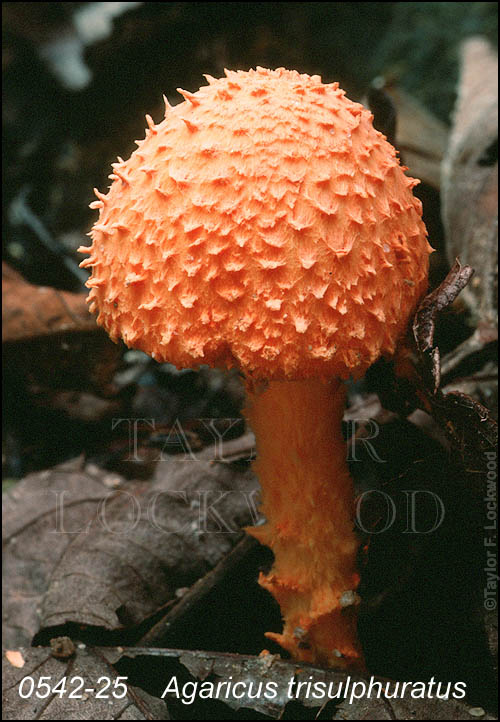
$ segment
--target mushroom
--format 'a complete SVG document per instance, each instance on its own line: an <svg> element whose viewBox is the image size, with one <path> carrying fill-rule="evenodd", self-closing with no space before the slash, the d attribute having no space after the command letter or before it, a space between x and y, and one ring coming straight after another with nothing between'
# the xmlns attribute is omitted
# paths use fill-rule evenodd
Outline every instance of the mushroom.
<svg viewBox="0 0 500 722"><path fill-rule="evenodd" d="M157 126L148 115L146 137L128 160L115 163L109 192L90 205L100 211L82 267L91 267L89 305L112 338L179 367L205 365L239 368L245 377L248 396L246 415L256 435L258 457L255 466L262 489L262 510L267 522L247 531L274 551L274 567L259 579L278 601L285 624L282 634L267 633L297 660L350 669L363 668L363 659L356 631L358 541L353 527L354 495L341 428L346 392L343 380L360 377L379 356L392 354L427 284L429 246L420 203L411 190L419 182L406 176L394 149L374 127L370 112L347 98L337 83L323 84L320 76L259 68L247 72L230 70L193 94L179 89L185 100L173 108L166 103L165 117Z"/></svg>

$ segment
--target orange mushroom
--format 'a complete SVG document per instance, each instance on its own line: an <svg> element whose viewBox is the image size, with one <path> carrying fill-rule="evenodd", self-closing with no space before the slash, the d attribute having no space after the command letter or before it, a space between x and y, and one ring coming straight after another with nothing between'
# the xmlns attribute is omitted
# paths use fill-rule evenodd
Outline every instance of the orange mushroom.
<svg viewBox="0 0 500 722"><path fill-rule="evenodd" d="M167 103L165 119L156 126L149 116L146 137L128 160L115 163L110 191L91 205L101 210L83 266L91 266L89 304L112 338L182 368L205 364L242 369L247 381L248 401L246 413L256 435L258 459L255 466L262 488L262 510L268 522L248 531L274 551L274 567L259 580L279 602L284 620L283 634L267 634L299 660L352 669L364 665L356 633L357 541L353 526L354 497L341 430L345 394L344 379L360 376L382 354L392 354L427 284L429 248L419 202L411 192L417 181L406 177L393 148L373 126L370 111L347 99L337 83L323 84L321 78L292 71L259 69L226 73L225 79L207 77L208 85L195 93L179 90L186 100L172 109Z"/></svg>

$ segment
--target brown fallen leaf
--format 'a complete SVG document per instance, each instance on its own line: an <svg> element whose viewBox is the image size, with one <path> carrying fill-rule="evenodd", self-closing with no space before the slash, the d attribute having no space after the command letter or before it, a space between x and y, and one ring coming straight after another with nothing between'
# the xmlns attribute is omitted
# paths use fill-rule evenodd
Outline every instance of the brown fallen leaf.
<svg viewBox="0 0 500 722"><path fill-rule="evenodd" d="M421 353L432 350L434 345L434 335L437 316L442 310L451 305L470 280L474 273L474 269L467 265L463 266L457 258L453 266L446 277L440 285L423 299L419 306L413 322L413 332L417 348Z"/></svg>
<svg viewBox="0 0 500 722"><path fill-rule="evenodd" d="M65 389L75 389L89 391L106 389L119 365L120 347L112 343L106 333L96 325L95 320L88 311L84 294L66 292L52 288L35 286L27 282L15 271L4 263L2 267L3 291L2 328L2 349L8 389L17 384L36 395L42 393L49 397L55 388L60 395ZM50 398L47 405L51 405Z"/></svg>
<svg viewBox="0 0 500 722"><path fill-rule="evenodd" d="M63 522L66 528L74 530L83 527L93 519L100 501L108 491L102 479L97 478L83 471L81 458L50 470L30 475L20 481L9 491L3 494L3 538L4 609L3 622L4 644L10 647L29 645L40 625L41 604L52 573L66 549L74 540L75 534L57 533L57 516L61 509L59 502L66 496L68 502L65 506Z"/></svg>
<svg viewBox="0 0 500 722"><path fill-rule="evenodd" d="M457 257L475 269L475 276L470 285L464 290L463 298L478 325L497 328L498 322L497 287L498 273L498 55L485 38L471 37L464 42L461 52L461 73L458 90L458 99L454 117L454 124L442 169L442 182L443 218L445 229L448 257L451 263Z"/></svg>
<svg viewBox="0 0 500 722"><path fill-rule="evenodd" d="M444 394L440 387L441 377L441 366L439 348L433 344L436 323L439 313L452 304L459 294L466 286L474 271L468 266L462 266L458 260L439 287L425 297L418 308L413 325L414 338L420 357L420 388L418 393L427 411L431 413L446 435L452 447L459 452L466 469L485 473L484 453L495 449L498 442L498 426L490 411L476 400L465 394L458 391L450 391Z"/></svg>
<svg viewBox="0 0 500 722"><path fill-rule="evenodd" d="M89 313L84 294L72 293L47 287L35 286L27 282L4 262L2 266L3 299L2 322L2 341L18 341L65 332L96 330L95 318Z"/></svg>
<svg viewBox="0 0 500 722"><path fill-rule="evenodd" d="M68 660L59 660L52 656L50 649L39 647L18 650L27 662L22 670L14 668L4 659L2 671L3 693L3 720L126 720L160 720L169 719L165 702L150 695L145 691L126 683L126 690L122 685L125 680L118 678L117 672L99 651L87 648L79 648L75 656ZM23 679L32 677L35 687L33 694L29 694L29 681L20 686ZM46 684L53 688L59 683L59 691L46 694ZM110 684L106 690L107 680ZM65 683L60 681L66 677Z"/></svg>
<svg viewBox="0 0 500 722"><path fill-rule="evenodd" d="M139 624L176 598L176 589L189 586L227 554L239 538L241 527L255 520L254 499L257 483L252 471L235 469L228 465L205 460L190 459L184 460L175 457L160 460L153 483L130 482L101 496L101 506L89 525L73 537L59 557L57 566L53 569L43 603L41 625L45 629L71 622L99 627L109 630L122 630ZM71 506L72 500L68 493L66 504ZM80 523L77 530L86 526Z"/></svg>
<svg viewBox="0 0 500 722"><path fill-rule="evenodd" d="M29 475L4 495L4 522L3 526L5 587L4 625L5 643L11 646L29 644L40 627L42 614L44 626L53 626L70 621L115 629L142 621L163 605L174 600L177 588L190 585L217 563L241 536L240 527L252 521L257 483L251 471L234 469L227 461L233 450L246 456L250 454L253 436L241 446L236 439L226 442L220 455L221 462L213 462L214 448L208 447L200 453L200 459L167 458L160 460L154 484L126 481L118 475L103 471L93 465L82 469L82 460L78 459L43 472ZM142 517L135 528L130 528L129 512L139 509Z"/></svg>

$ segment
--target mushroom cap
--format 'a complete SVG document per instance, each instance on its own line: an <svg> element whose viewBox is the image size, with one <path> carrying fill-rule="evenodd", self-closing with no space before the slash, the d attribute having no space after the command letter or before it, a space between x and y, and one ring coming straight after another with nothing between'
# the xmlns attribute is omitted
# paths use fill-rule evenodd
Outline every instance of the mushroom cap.
<svg viewBox="0 0 500 722"><path fill-rule="evenodd" d="M110 190L90 206L100 208L99 220L92 229L89 256L81 266L91 266L89 304L112 338L182 368L201 365L237 367L256 380L360 375L382 354L391 354L427 284L429 246L420 203L411 190L419 182L406 176L394 149L373 126L371 112L347 98L337 83L323 84L321 78L287 70L257 70L229 72L220 80L206 76L209 84L193 94L180 90L186 101L166 110L165 119L156 126L149 116L146 137L128 160L115 163Z"/></svg>

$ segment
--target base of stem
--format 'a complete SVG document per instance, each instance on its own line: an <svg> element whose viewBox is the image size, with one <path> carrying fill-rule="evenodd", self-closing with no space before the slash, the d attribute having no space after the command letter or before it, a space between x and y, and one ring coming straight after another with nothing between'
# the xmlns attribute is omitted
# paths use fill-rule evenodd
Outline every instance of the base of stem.
<svg viewBox="0 0 500 722"><path fill-rule="evenodd" d="M253 467L259 478L262 491L261 510L267 520L264 525L246 530L274 551L275 561L269 575L261 574L259 583L271 592L280 605L284 622L283 634L267 633L269 637L288 650L294 659L338 668L363 669L363 657L357 638L357 596L355 592L359 582L356 566L358 543L354 530L354 492L346 461L346 447L340 430L345 401L345 385L339 381L302 380L271 382L262 392L248 390L248 401L245 413L256 435L258 455Z"/></svg>

